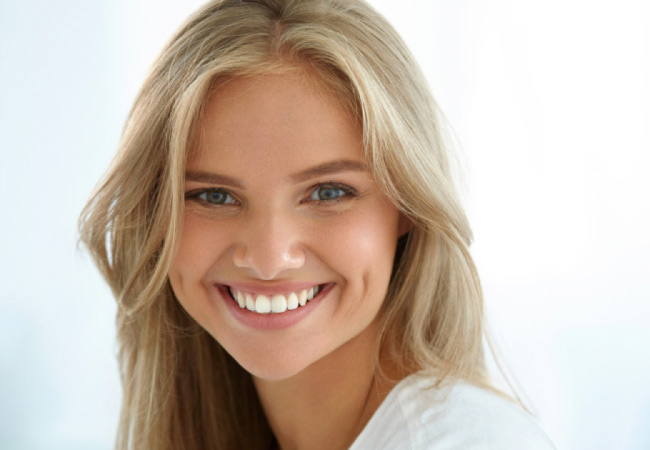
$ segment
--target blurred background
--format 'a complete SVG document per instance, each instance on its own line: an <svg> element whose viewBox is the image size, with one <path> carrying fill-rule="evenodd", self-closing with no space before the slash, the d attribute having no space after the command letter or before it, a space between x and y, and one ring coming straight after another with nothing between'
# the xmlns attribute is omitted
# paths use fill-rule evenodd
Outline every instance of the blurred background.
<svg viewBox="0 0 650 450"><path fill-rule="evenodd" d="M639 0L491 0L401 0L369 1L388 18L408 43L430 81L432 89L454 132L466 176L465 200L476 237L473 251L483 280L488 314L498 347L540 421L560 449L650 449L650 201L650 126L650 2ZM88 1L0 0L0 197L3 206L0 233L0 447L5 450L106 450L112 448L120 402L120 389L115 358L114 302L84 250L77 249L76 219L92 189L110 161L133 98L161 46L201 1L107 0Z"/></svg>

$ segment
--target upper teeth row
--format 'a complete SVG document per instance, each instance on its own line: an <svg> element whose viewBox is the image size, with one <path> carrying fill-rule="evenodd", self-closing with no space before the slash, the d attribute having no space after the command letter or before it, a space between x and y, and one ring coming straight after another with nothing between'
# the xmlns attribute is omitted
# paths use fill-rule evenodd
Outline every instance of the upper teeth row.
<svg viewBox="0 0 650 450"><path fill-rule="evenodd" d="M282 313L286 311L295 309L299 306L303 306L316 295L320 290L320 285L297 292L293 292L285 295L279 294L269 296L262 294L258 294L255 298L253 294L243 292L230 288L230 294L236 300L240 307L262 314L277 313Z"/></svg>

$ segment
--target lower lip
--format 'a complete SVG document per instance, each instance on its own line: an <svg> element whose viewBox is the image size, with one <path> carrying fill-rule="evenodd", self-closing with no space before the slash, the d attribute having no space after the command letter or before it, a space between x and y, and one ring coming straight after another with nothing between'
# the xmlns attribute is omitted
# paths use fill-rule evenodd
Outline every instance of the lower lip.
<svg viewBox="0 0 650 450"><path fill-rule="evenodd" d="M235 300L230 295L227 286L221 285L216 286L219 293L222 299L233 316L240 322L246 326L251 328L263 330L277 330L290 327L304 319L308 315L316 308L334 286L333 282L328 284L321 285L321 289L318 294L304 305L292 310L288 310L282 313L276 313L262 314L250 311L245 308L241 308Z"/></svg>

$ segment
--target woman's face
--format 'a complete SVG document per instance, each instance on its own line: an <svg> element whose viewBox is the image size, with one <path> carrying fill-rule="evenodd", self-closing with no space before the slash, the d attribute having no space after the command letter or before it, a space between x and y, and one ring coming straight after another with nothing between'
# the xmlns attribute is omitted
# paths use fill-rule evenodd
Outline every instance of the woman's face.
<svg viewBox="0 0 650 450"><path fill-rule="evenodd" d="M247 371L260 378L284 380L368 333L374 333L377 315L386 293L401 224L397 209L382 195L363 161L361 130L332 94L320 87L315 76L300 71L289 74L235 78L221 85L209 98L199 132L199 145L188 159L185 186L186 199L183 228L169 276L176 297L189 314L217 340Z"/></svg>

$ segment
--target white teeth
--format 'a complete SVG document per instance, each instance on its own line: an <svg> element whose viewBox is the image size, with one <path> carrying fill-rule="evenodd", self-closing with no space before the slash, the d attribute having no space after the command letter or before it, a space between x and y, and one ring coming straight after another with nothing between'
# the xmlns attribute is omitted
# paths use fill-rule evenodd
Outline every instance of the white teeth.
<svg viewBox="0 0 650 450"><path fill-rule="evenodd" d="M287 299L287 309L291 310L296 309L299 305L298 298L296 294L292 292Z"/></svg>
<svg viewBox="0 0 650 450"><path fill-rule="evenodd" d="M257 313L266 314L271 312L271 302L269 298L267 296L263 295L259 295L256 300L255 303L255 310Z"/></svg>
<svg viewBox="0 0 650 450"><path fill-rule="evenodd" d="M299 304L300 306L304 306L306 304L307 300L307 293L309 293L305 290L304 290L299 293Z"/></svg>
<svg viewBox="0 0 650 450"><path fill-rule="evenodd" d="M281 313L286 311L287 309L287 301L284 295L274 295L271 299L271 312L276 313Z"/></svg>
<svg viewBox="0 0 650 450"><path fill-rule="evenodd" d="M262 294L256 295L234 290L230 287L230 293L232 297L242 309L244 308L262 314L276 313L277 314L298 308L299 306L303 306L320 292L320 286L315 287L297 292L292 292L286 295L276 294L271 297Z"/></svg>
<svg viewBox="0 0 650 450"><path fill-rule="evenodd" d="M255 302L251 295L250 294L246 294L245 297L245 304L247 309L251 311L255 311Z"/></svg>
<svg viewBox="0 0 650 450"><path fill-rule="evenodd" d="M246 306L246 302L245 297L241 292L237 292L236 295L236 299L240 307L243 308Z"/></svg>

